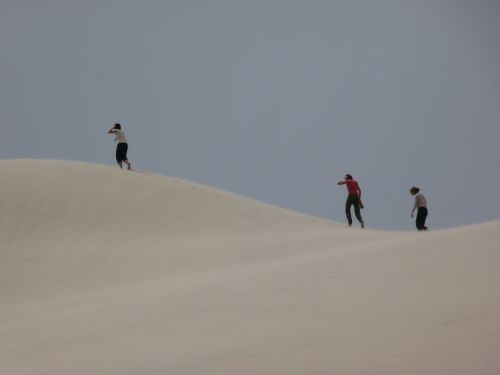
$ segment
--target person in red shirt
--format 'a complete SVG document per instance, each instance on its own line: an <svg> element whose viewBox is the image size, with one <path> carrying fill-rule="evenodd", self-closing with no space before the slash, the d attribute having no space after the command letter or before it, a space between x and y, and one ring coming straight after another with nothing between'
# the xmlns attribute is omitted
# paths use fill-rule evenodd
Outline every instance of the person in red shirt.
<svg viewBox="0 0 500 375"><path fill-rule="evenodd" d="M336 184L341 185L346 185L348 191L348 195L345 206L346 216L348 221L348 225L351 226L352 224L351 210L351 206L354 206L355 215L357 219L360 223L362 228L364 228L364 222L361 216L360 209L364 207L361 201L361 190L358 183L350 174L346 174L343 180L340 181Z"/></svg>

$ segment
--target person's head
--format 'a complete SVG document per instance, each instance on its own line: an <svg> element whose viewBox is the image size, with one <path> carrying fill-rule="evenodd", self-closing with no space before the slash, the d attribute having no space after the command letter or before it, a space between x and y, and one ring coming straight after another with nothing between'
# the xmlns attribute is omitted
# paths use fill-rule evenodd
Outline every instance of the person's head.
<svg viewBox="0 0 500 375"><path fill-rule="evenodd" d="M121 129L121 125L119 123L115 123L114 128L117 129Z"/></svg>
<svg viewBox="0 0 500 375"><path fill-rule="evenodd" d="M345 180L353 180L353 179L352 175L348 174L347 173L344 177Z"/></svg>
<svg viewBox="0 0 500 375"><path fill-rule="evenodd" d="M413 187L410 189L410 193L411 195L415 195L421 190L417 187Z"/></svg>

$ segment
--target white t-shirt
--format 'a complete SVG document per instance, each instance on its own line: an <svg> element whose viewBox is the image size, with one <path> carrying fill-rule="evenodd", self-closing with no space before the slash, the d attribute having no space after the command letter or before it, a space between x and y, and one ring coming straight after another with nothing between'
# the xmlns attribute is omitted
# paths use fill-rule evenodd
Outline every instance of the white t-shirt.
<svg viewBox="0 0 500 375"><path fill-rule="evenodd" d="M426 199L422 194L418 193L415 196L415 200L414 209L421 207L423 207L427 208L427 203Z"/></svg>
<svg viewBox="0 0 500 375"><path fill-rule="evenodd" d="M120 129L114 129L115 139L116 142L119 143L127 143L127 138L126 140L125 133Z"/></svg>

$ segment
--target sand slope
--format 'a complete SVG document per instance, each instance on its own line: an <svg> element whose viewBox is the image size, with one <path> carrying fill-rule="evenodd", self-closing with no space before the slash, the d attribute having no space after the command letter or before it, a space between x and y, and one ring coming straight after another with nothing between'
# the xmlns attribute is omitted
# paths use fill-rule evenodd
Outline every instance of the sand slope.
<svg viewBox="0 0 500 375"><path fill-rule="evenodd" d="M416 374L500 374L500 275L500 222L426 233L396 233L349 228L184 181L146 173L121 171L114 167L62 161L0 160L1 185L0 216L0 374L16 374Z"/></svg>

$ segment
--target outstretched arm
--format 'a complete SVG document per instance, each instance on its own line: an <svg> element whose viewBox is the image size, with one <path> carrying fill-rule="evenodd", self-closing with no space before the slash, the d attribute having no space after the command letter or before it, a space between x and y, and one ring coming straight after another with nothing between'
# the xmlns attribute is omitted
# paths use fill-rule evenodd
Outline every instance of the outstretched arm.
<svg viewBox="0 0 500 375"><path fill-rule="evenodd" d="M345 180L340 180L342 181L338 181L337 184L338 185L344 185L346 183Z"/></svg>
<svg viewBox="0 0 500 375"><path fill-rule="evenodd" d="M110 134L116 133L115 127L114 126L110 129L109 129L107 133Z"/></svg>

